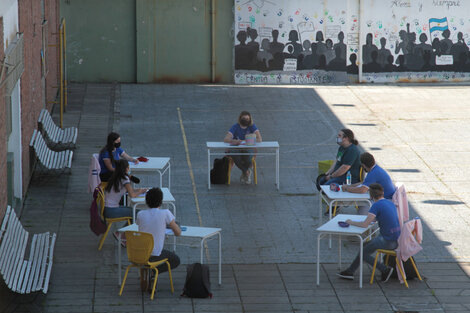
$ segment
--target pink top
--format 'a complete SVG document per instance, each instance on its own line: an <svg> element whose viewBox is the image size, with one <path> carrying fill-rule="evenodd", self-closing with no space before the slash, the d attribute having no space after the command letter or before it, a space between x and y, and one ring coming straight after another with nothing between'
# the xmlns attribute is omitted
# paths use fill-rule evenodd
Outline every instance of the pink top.
<svg viewBox="0 0 470 313"><path fill-rule="evenodd" d="M119 203L121 198L127 191L125 187L125 185L130 183L129 177L121 181L121 183L120 188L118 192L115 191L113 186L109 192L105 190L105 207L112 208L114 208L119 207Z"/></svg>

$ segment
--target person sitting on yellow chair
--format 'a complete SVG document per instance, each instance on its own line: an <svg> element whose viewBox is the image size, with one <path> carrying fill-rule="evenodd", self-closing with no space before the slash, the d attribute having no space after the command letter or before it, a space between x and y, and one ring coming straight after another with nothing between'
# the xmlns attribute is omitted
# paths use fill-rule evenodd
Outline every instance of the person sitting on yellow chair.
<svg viewBox="0 0 470 313"><path fill-rule="evenodd" d="M238 119L238 123L234 124L229 130L224 138L224 142L233 145L237 146L244 143L247 134L256 134L256 142L262 142L262 138L259 130L254 123L250 113L246 111L242 111ZM251 178L252 158L254 153L253 149L229 149L229 153L248 153L245 155L231 155L233 160L236 165L242 172L240 179L240 182L247 184L251 184Z"/></svg>
<svg viewBox="0 0 470 313"><path fill-rule="evenodd" d="M153 188L147 191L145 199L146 200L146 204L150 209L139 211L136 218L136 223L139 227L139 231L152 234L154 241L154 246L148 262L155 262L167 258L171 269L176 268L180 263L180 259L175 253L162 248L164 247L165 233L167 226L172 230L175 236L181 236L181 228L176 224L174 215L167 209L160 208L163 200L163 193L160 188ZM168 271L167 266L164 262L163 264L157 267L159 273Z"/></svg>
<svg viewBox="0 0 470 313"><path fill-rule="evenodd" d="M377 221L380 229L380 235L365 243L363 249L363 260L372 266L374 265L374 258L370 255L378 249L395 250L398 246L398 241L401 231L398 216L397 209L393 203L389 200L384 198L384 190L380 184L374 183L369 186L370 195L374 203L370 209L366 219L360 222L348 219L345 222L351 225L365 228L369 226L372 222ZM360 263L360 255L358 254L351 265L345 270L336 274L341 278L350 280L354 280L354 274ZM382 263L378 262L377 267L382 273L382 281L387 282L393 272L393 268Z"/></svg>

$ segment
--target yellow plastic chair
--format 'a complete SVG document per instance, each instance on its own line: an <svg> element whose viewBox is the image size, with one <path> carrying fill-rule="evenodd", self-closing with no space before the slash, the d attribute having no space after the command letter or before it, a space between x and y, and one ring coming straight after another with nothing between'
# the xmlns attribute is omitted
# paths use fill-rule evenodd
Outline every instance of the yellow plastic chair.
<svg viewBox="0 0 470 313"><path fill-rule="evenodd" d="M229 163L227 175L227 184L230 185L231 177L231 171L234 164L234 163L233 159L229 156L228 155L229 161ZM256 160L256 156L253 156L252 159L252 165L254 182L257 186L257 177Z"/></svg>
<svg viewBox="0 0 470 313"><path fill-rule="evenodd" d="M98 209L100 212L101 218L106 222L107 226L106 232L105 232L100 240L98 250L101 250L105 240L111 228L113 223L126 221L129 225L130 224L132 223L132 217L105 218L104 216L105 198L104 190L107 184L106 182L102 182L97 188L98 188L98 195L96 200Z"/></svg>
<svg viewBox="0 0 470 313"><path fill-rule="evenodd" d="M378 249L375 258L370 281L370 284L373 284L373 279L374 281L376 267L378 260L378 259L381 254L386 254L385 265L388 265L388 261L390 256L395 257L395 260L397 265L399 264L399 260L398 258L395 250ZM408 259L410 259L414 269L420 281L422 281L422 279L412 256ZM403 268L400 266L398 266L400 274L404 281L406 287L409 288L407 281L403 272Z"/></svg>
<svg viewBox="0 0 470 313"><path fill-rule="evenodd" d="M125 234L127 242L126 246L128 258L131 263L127 266L119 294L121 297L128 274L131 267L136 267L140 269L140 275L144 275L142 269L153 270L155 271L155 279L152 287L151 298L153 300L158 277L158 271L157 267L165 262L168 268L171 290L172 294L174 290L170 265L167 258L154 262L149 262L149 259L154 246L153 235L148 233L135 231L126 231ZM141 277L142 282L143 277Z"/></svg>

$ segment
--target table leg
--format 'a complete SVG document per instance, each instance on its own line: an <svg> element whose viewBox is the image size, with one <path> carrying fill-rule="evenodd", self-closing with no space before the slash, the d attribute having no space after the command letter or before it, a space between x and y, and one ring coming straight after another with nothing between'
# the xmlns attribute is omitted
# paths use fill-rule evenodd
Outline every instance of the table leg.
<svg viewBox="0 0 470 313"><path fill-rule="evenodd" d="M329 220L333 219L332 218L332 206L334 202L334 200L330 202L329 207ZM332 246L332 242L331 235L329 235L329 248L330 250Z"/></svg>
<svg viewBox="0 0 470 313"><path fill-rule="evenodd" d="M356 236L359 238L360 242L360 270L359 283L359 287L362 288L363 269L363 241L361 236Z"/></svg>
<svg viewBox="0 0 470 313"><path fill-rule="evenodd" d="M168 166L168 188L170 191L171 181L171 164L169 161Z"/></svg>
<svg viewBox="0 0 470 313"><path fill-rule="evenodd" d="M162 180L162 175L161 171L158 171L159 175L159 187L162 188L163 188L162 182L163 178Z"/></svg>
<svg viewBox="0 0 470 313"><path fill-rule="evenodd" d="M219 241L219 270L218 268L219 272L219 285L221 285L222 277L221 278L221 273L222 267L221 269L222 259L221 242L221 232L218 233Z"/></svg>
<svg viewBox="0 0 470 313"><path fill-rule="evenodd" d="M339 260L339 270L341 270L341 236L339 236L338 243L338 248L339 256L338 254Z"/></svg>
<svg viewBox="0 0 470 313"><path fill-rule="evenodd" d="M319 194L319 220L321 226L322 224L322 214L323 216L322 209L322 192L320 189Z"/></svg>
<svg viewBox="0 0 470 313"><path fill-rule="evenodd" d="M209 191L211 189L210 174L210 149L208 149L208 165L207 170L208 168L207 172L208 170L208 187Z"/></svg>
<svg viewBox="0 0 470 313"><path fill-rule="evenodd" d="M118 285L121 286L121 233L119 233L118 248Z"/></svg>
<svg viewBox="0 0 470 313"><path fill-rule="evenodd" d="M279 166L280 168L279 161L279 148L277 148L276 151L276 183L278 191L280 189L279 174L279 169L280 171Z"/></svg>
<svg viewBox="0 0 470 313"><path fill-rule="evenodd" d="M138 205L137 203L133 205L133 223L136 223L136 208Z"/></svg>
<svg viewBox="0 0 470 313"><path fill-rule="evenodd" d="M320 248L321 232L317 237L317 269L316 267L317 277L316 282L317 286L319 285L320 281Z"/></svg>
<svg viewBox="0 0 470 313"><path fill-rule="evenodd" d="M200 263L203 264L203 250L204 238L201 239L200 259Z"/></svg>

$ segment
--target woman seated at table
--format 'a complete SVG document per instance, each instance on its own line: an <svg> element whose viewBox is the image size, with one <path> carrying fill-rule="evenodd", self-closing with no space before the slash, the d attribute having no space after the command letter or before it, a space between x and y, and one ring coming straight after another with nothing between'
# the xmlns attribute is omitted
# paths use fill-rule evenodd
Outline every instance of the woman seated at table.
<svg viewBox="0 0 470 313"><path fill-rule="evenodd" d="M104 214L105 218L132 217L133 215L132 208L124 206L120 206L119 203L122 196L127 192L130 197L135 197L147 191L147 189L141 188L137 189L133 189L129 179L129 164L127 160L115 161L115 169L108 181L104 191L105 193L105 203Z"/></svg>
<svg viewBox="0 0 470 313"><path fill-rule="evenodd" d="M101 149L99 156L99 162L101 169L100 173L100 177L101 181L106 182L108 181L115 169L115 162L121 159L124 159L130 162L139 163L137 159L133 158L127 154L125 152L121 147L121 139L119 133L112 132L108 134L106 146Z"/></svg>
<svg viewBox="0 0 470 313"><path fill-rule="evenodd" d="M246 135L251 134L256 134L256 142L262 142L262 138L259 130L254 123L250 113L246 111L242 111L238 119L238 123L234 124L229 130L224 138L224 142L236 146L240 145L246 139ZM240 183L251 184L251 177L252 159L254 151L253 149L229 149L229 153L248 153L245 155L230 155L236 165L241 170Z"/></svg>

